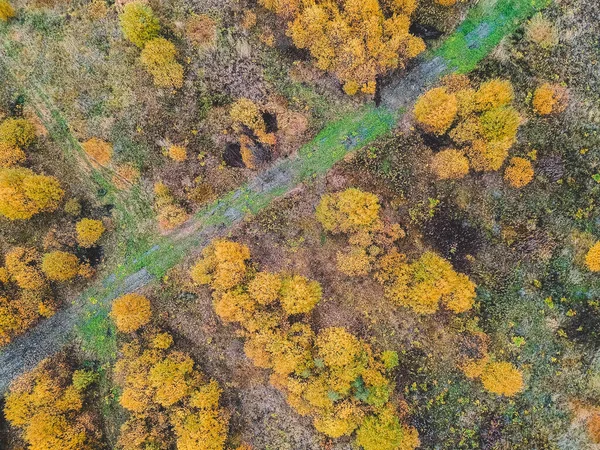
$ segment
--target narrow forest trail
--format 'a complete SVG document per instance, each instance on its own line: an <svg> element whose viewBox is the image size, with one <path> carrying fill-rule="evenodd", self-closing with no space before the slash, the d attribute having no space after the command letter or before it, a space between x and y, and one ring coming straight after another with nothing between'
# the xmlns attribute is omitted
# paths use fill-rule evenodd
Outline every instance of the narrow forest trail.
<svg viewBox="0 0 600 450"><path fill-rule="evenodd" d="M109 306L113 299L125 293L135 291L161 277L192 252L197 252L215 237L221 236L245 217L259 212L277 198L284 195L300 184L327 172L332 166L350 152L360 148L391 131L402 114L409 109L419 95L444 74L453 71L468 72L496 46L504 36L511 34L523 20L547 4L547 0L483 0L471 9L465 21L440 46L424 55L418 63L399 80L383 89L381 107L367 106L325 127L313 140L302 147L294 157L280 160L245 185L203 209L173 233L160 237L144 251L132 256L111 275L93 285L71 304L23 335L16 338L0 351L0 392L4 391L16 376L31 369L41 360L57 351L69 341L76 326L90 319L92 309Z"/></svg>

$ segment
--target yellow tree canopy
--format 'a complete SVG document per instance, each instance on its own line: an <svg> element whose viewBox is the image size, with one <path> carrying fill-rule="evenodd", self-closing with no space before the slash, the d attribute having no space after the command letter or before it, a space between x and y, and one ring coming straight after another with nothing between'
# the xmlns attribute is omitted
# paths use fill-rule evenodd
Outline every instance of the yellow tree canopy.
<svg viewBox="0 0 600 450"><path fill-rule="evenodd" d="M43 211L54 211L58 206L64 194L59 182L56 178L50 176L38 175L29 169L20 167L8 168L0 169L0 214L11 220L28 219L34 215Z"/></svg>

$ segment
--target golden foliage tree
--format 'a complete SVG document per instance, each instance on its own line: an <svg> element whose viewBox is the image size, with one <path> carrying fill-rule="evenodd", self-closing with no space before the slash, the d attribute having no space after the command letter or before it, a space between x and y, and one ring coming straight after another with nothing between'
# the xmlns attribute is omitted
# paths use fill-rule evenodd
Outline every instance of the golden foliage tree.
<svg viewBox="0 0 600 450"><path fill-rule="evenodd" d="M9 118L0 123L0 141L13 147L26 148L30 146L35 140L36 134L34 125L26 119L18 118Z"/></svg>
<svg viewBox="0 0 600 450"><path fill-rule="evenodd" d="M81 247L88 248L95 245L105 231L104 224L100 220L84 218L77 222L76 226L77 242Z"/></svg>
<svg viewBox="0 0 600 450"><path fill-rule="evenodd" d="M416 121L427 131L442 135L447 133L456 145L458 151L463 151L468 157L471 168L477 171L492 171L499 170L508 156L509 150L516 140L517 131L521 121L519 114L513 107L514 91L510 82L499 79L493 79L481 84L478 89L473 89L467 77L459 75L452 75L442 78L442 86L431 89L418 99L414 109ZM462 161L460 173L464 170L464 161ZM436 169L442 170L443 166L439 164ZM442 159L450 155L438 156Z"/></svg>
<svg viewBox="0 0 600 450"><path fill-rule="evenodd" d="M306 313L310 312L314 307L322 298L322 290L320 284L313 280L308 279L299 275L293 275L283 278L280 293L280 298L281 304L285 312L290 315Z"/></svg>
<svg viewBox="0 0 600 450"><path fill-rule="evenodd" d="M7 21L15 16L15 11L11 4L8 0L0 0L0 20L7 22Z"/></svg>
<svg viewBox="0 0 600 450"><path fill-rule="evenodd" d="M454 149L447 149L439 152L434 155L431 162L431 169L438 179L460 179L469 173L469 161L462 151Z"/></svg>
<svg viewBox="0 0 600 450"><path fill-rule="evenodd" d="M110 315L119 330L126 333L134 332L149 322L152 314L150 302L147 298L138 294L133 293L126 294L113 301Z"/></svg>
<svg viewBox="0 0 600 450"><path fill-rule="evenodd" d="M201 284L209 284L214 289L218 291L222 291L230 289L242 282L246 274L247 269L246 265L246 261L250 259L250 250L244 245L225 240L218 240L213 242L202 251L202 256L191 269L191 276L194 282Z"/></svg>
<svg viewBox="0 0 600 450"><path fill-rule="evenodd" d="M458 110L458 102L455 94L448 93L445 87L438 87L430 90L418 98L417 102L415 103L414 110L415 117L418 123L427 131L440 135L444 134L450 127L455 120Z"/></svg>
<svg viewBox="0 0 600 450"><path fill-rule="evenodd" d="M475 285L466 275L455 272L450 263L438 255L432 252L426 252L417 260L411 263L407 262L405 256L394 250L379 260L379 270L376 275L377 280L383 284L386 296L399 305L409 307L419 314L432 314L439 310L440 303L453 312L458 313L464 312L472 308L476 296Z"/></svg>
<svg viewBox="0 0 600 450"><path fill-rule="evenodd" d="M416 448L420 444L417 431L414 428L401 424L393 409L391 403L387 408L383 409L380 413L366 418L356 433L357 438L356 441L364 450L411 450Z"/></svg>
<svg viewBox="0 0 600 450"><path fill-rule="evenodd" d="M83 148L86 153L93 161L99 165L103 166L107 165L111 161L113 153L113 146L109 143L98 138L94 137L81 144Z"/></svg>
<svg viewBox="0 0 600 450"><path fill-rule="evenodd" d="M177 51L173 43L161 37L157 37L147 42L141 52L140 60L147 70L153 77L155 86L162 87L181 88L183 84L183 66L176 61Z"/></svg>
<svg viewBox="0 0 600 450"><path fill-rule="evenodd" d="M18 164L23 162L26 158L25 154L19 147L13 146L5 142L0 142L0 168L4 168L11 167Z"/></svg>
<svg viewBox="0 0 600 450"><path fill-rule="evenodd" d="M218 406L222 390L214 380L207 380L205 376L194 367L194 362L189 355L179 351L169 349L172 339L168 333L146 330L141 337L123 345L121 349L121 357L117 362L114 369L115 380L122 389L120 400L121 405L132 414L122 426L118 444L125 450L132 450L142 448L165 449L175 447L188 450L224 450L227 436L229 417L226 411Z"/></svg>
<svg viewBox="0 0 600 450"><path fill-rule="evenodd" d="M59 182L56 178L50 176L38 175L29 169L20 167L6 168L0 169L0 214L11 220L28 219L34 215L43 211L54 211L57 207L64 194Z"/></svg>
<svg viewBox="0 0 600 450"><path fill-rule="evenodd" d="M379 229L381 226L379 215L380 206L379 201L376 195L371 193L365 192L355 188L350 188L344 191L332 194L327 194L323 195L316 209L316 215L317 219L326 230L335 233L357 233L363 231L371 231Z"/></svg>
<svg viewBox="0 0 600 450"><path fill-rule="evenodd" d="M558 114L562 112L567 108L568 102L568 90L560 85L545 83L536 88L534 92L532 103L535 112L540 115Z"/></svg>
<svg viewBox="0 0 600 450"><path fill-rule="evenodd" d="M404 67L407 60L416 56L426 48L422 40L409 34L411 8L404 8L404 2L389 2L393 15L386 17L381 6L377 0L341 0L334 2L320 0L312 2L269 0L260 0L261 4L282 16L290 19L288 33L297 47L308 49L319 69L334 73L343 85L346 93L353 95L360 91L372 95L375 91L376 77L398 67Z"/></svg>
<svg viewBox="0 0 600 450"><path fill-rule="evenodd" d="M524 187L532 181L534 176L534 171L530 161L524 158L518 157L513 157L505 170L504 178L512 187L519 188Z"/></svg>
<svg viewBox="0 0 600 450"><path fill-rule="evenodd" d="M39 253L34 248L14 247L5 254L5 265L10 275L11 279L15 281L22 289L34 290L42 288L45 284L44 277L39 269L40 257Z"/></svg>
<svg viewBox="0 0 600 450"><path fill-rule="evenodd" d="M214 242L192 272L195 282L212 285L215 311L224 322L238 322L246 339L243 350L256 366L272 370L271 383L286 394L288 402L299 414L311 416L317 430L333 438L350 435L362 424L366 417L377 415L388 408L393 385L388 373L398 364L398 356L393 352L377 353L367 344L343 328L325 328L317 336L305 319L321 297L320 284L297 275L287 276L265 272L248 271L244 262L251 257L246 247L230 242L226 253L235 255L235 283L214 285L214 274L219 270L217 261L225 260L214 256ZM397 422L399 429L393 437L407 449L412 450L418 443L416 431ZM290 323L289 315L294 315L294 323Z"/></svg>
<svg viewBox="0 0 600 450"><path fill-rule="evenodd" d="M484 368L480 378L485 389L495 394L504 396L511 397L522 391L524 387L523 376L519 370L509 362L491 362Z"/></svg>
<svg viewBox="0 0 600 450"><path fill-rule="evenodd" d="M41 268L48 279L56 281L67 281L73 279L78 274L80 265L78 258L74 254L62 251L54 251L43 255Z"/></svg>
<svg viewBox="0 0 600 450"><path fill-rule="evenodd" d="M138 1L130 2L125 5L122 13L119 18L121 28L126 38L137 46L141 48L149 41L157 37L159 33L160 29L159 21L155 16L151 8L145 3Z"/></svg>
<svg viewBox="0 0 600 450"><path fill-rule="evenodd" d="M92 450L99 445L95 438L98 433L98 427L83 411L85 399L85 389L90 383L76 386L72 382L73 371L63 355L44 360L32 371L13 382L7 395L4 410L5 416L10 423L22 431L22 437L27 442L29 450Z"/></svg>

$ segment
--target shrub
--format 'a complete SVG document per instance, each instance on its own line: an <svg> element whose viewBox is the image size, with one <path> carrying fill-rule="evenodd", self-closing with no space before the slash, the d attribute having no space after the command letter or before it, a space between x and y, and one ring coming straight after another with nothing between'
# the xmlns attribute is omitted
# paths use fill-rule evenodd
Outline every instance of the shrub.
<svg viewBox="0 0 600 450"><path fill-rule="evenodd" d="M7 21L15 16L15 11L14 9L8 0L0 0L0 20L7 22Z"/></svg>
<svg viewBox="0 0 600 450"><path fill-rule="evenodd" d="M524 158L518 157L513 157L510 161L509 165L505 170L504 178L512 187L519 188L524 187L532 181L534 176L534 171L530 161Z"/></svg>
<svg viewBox="0 0 600 450"><path fill-rule="evenodd" d="M158 221L160 229L166 231L171 230L177 227L182 224L187 220L189 216L185 209L182 206L174 204L169 204L160 209L157 216Z"/></svg>
<svg viewBox="0 0 600 450"><path fill-rule="evenodd" d="M283 308L288 315L297 314L310 312L314 307L322 298L322 290L320 284L316 281L297 275L283 278L280 294L280 300Z"/></svg>
<svg viewBox="0 0 600 450"><path fill-rule="evenodd" d="M216 22L208 16L204 14L192 14L186 23L185 32L186 36L194 46L202 48L212 45L216 39Z"/></svg>
<svg viewBox="0 0 600 450"><path fill-rule="evenodd" d="M371 269L371 265L373 258L367 253L366 249L358 246L352 246L347 252L337 252L336 257L336 266L341 272L349 276L360 276L368 274Z"/></svg>
<svg viewBox="0 0 600 450"><path fill-rule="evenodd" d="M26 119L9 118L0 123L0 141L13 147L26 148L30 146L35 140L36 135L34 125Z"/></svg>
<svg viewBox="0 0 600 450"><path fill-rule="evenodd" d="M79 268L79 260L74 254L61 251L54 251L44 255L42 261L41 269L48 278L48 279L58 281L67 281L72 279L78 274Z"/></svg>
<svg viewBox="0 0 600 450"><path fill-rule="evenodd" d="M558 33L552 22L545 18L541 13L537 13L528 21L525 27L525 35L527 39L545 49L548 49L555 46L558 42Z"/></svg>
<svg viewBox="0 0 600 450"><path fill-rule="evenodd" d="M414 107L414 112L417 122L421 124L426 131L441 135L445 133L450 127L456 118L458 110L458 105L456 95L447 92L446 88L442 87L438 87L430 90L419 97Z"/></svg>
<svg viewBox="0 0 600 450"><path fill-rule="evenodd" d="M105 231L104 224L99 220L84 218L76 223L77 242L81 247L88 248L95 245Z"/></svg>
<svg viewBox="0 0 600 450"><path fill-rule="evenodd" d="M594 412L587 420L587 431L590 438L595 444L600 444L600 413Z"/></svg>
<svg viewBox="0 0 600 450"><path fill-rule="evenodd" d="M523 390L524 386L522 373L518 369L508 362L492 362L485 367L481 375L481 381L485 389L495 394L510 397L515 395L519 392Z"/></svg>
<svg viewBox="0 0 600 450"><path fill-rule="evenodd" d="M182 162L186 160L187 158L187 151L185 147L184 146L176 145L171 145L168 150L168 156L173 160L178 162Z"/></svg>
<svg viewBox="0 0 600 450"><path fill-rule="evenodd" d="M0 214L11 220L22 220L31 218L34 215L43 211L54 211L57 207L64 194L57 179L53 177L40 175L36 174L29 169L18 167L0 169Z"/></svg>
<svg viewBox="0 0 600 450"><path fill-rule="evenodd" d="M419 439L416 429L401 424L398 419L391 406L389 406L379 413L366 418L356 432L356 443L365 450L412 450L419 446Z"/></svg>
<svg viewBox="0 0 600 450"><path fill-rule="evenodd" d="M79 216L81 213L82 207L80 202L75 198L68 199L65 203L63 208L66 213L72 216Z"/></svg>
<svg viewBox="0 0 600 450"><path fill-rule="evenodd" d="M176 60L177 51L173 43L161 37L148 41L141 52L140 60L148 72L153 76L155 85L159 87L164 87L181 88L183 84L183 67Z"/></svg>
<svg viewBox="0 0 600 450"><path fill-rule="evenodd" d="M102 140L94 137L81 144L87 155L96 163L102 166L107 165L111 160L113 153L113 146L109 143Z"/></svg>
<svg viewBox="0 0 600 450"><path fill-rule="evenodd" d="M119 17L121 28L125 37L137 46L141 48L149 41L157 37L160 30L160 25L151 8L147 5L139 1L135 1L126 4L123 9L123 13Z"/></svg>
<svg viewBox="0 0 600 450"><path fill-rule="evenodd" d="M469 161L461 150L450 149L446 149L435 154L432 159L431 165L431 169L438 179L459 179L464 177L469 171Z"/></svg>
<svg viewBox="0 0 600 450"><path fill-rule="evenodd" d="M533 108L536 113L540 115L544 115L557 114L562 112L566 109L568 102L568 94L566 89L561 86L548 83L544 83L535 90L532 102Z"/></svg>
<svg viewBox="0 0 600 450"><path fill-rule="evenodd" d="M379 217L380 204L378 198L375 194L365 192L355 188L350 188L344 191L332 194L323 195L316 209L316 218L326 230L335 233L356 233L362 231L375 231L381 227L381 223Z"/></svg>
<svg viewBox="0 0 600 450"><path fill-rule="evenodd" d="M25 161L26 157L25 153L18 147L13 146L8 144L4 142L0 142L0 168L4 168L11 167Z"/></svg>
<svg viewBox="0 0 600 450"><path fill-rule="evenodd" d="M593 272L597 272L600 271L600 241L594 244L589 250L586 255L585 259L585 263L588 269Z"/></svg>
<svg viewBox="0 0 600 450"><path fill-rule="evenodd" d="M118 330L127 333L133 332L145 325L150 321L152 312L150 302L147 298L141 295L132 293L124 295L115 300L113 303L110 315L116 325Z"/></svg>
<svg viewBox="0 0 600 450"><path fill-rule="evenodd" d="M124 190L129 188L133 184L137 183L140 177L140 171L135 167L132 164L126 163L119 165L116 169L116 175L112 179L113 184L119 189Z"/></svg>

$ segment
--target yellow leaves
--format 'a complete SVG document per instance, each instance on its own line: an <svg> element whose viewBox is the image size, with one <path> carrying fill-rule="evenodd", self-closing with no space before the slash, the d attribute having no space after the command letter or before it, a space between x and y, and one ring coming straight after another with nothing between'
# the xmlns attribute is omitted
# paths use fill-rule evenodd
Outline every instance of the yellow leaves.
<svg viewBox="0 0 600 450"><path fill-rule="evenodd" d="M248 284L248 292L252 298L255 301L262 305L267 305L275 302L278 298L282 283L280 275L266 272L259 272Z"/></svg>
<svg viewBox="0 0 600 450"><path fill-rule="evenodd" d="M369 416L365 419L357 431L356 436L356 443L365 450L412 450L419 446L418 434L416 429L400 424L392 405L390 403L386 408L382 409L378 414Z"/></svg>
<svg viewBox="0 0 600 450"><path fill-rule="evenodd" d="M112 307L110 315L119 331L129 333L137 330L149 322L152 314L150 302L146 297L133 293L123 295L114 301Z"/></svg>
<svg viewBox="0 0 600 450"><path fill-rule="evenodd" d="M428 91L420 97L415 104L414 109L415 118L426 130L434 133L440 135L444 134L449 128L455 120L458 110L458 105L456 95L447 92L446 88L442 87L438 87Z"/></svg>
<svg viewBox="0 0 600 450"><path fill-rule="evenodd" d="M483 83L481 85L475 96L475 102L479 111L483 111L508 105L513 101L514 95L512 84L507 80L503 80L496 78Z"/></svg>
<svg viewBox="0 0 600 450"><path fill-rule="evenodd" d="M28 219L39 212L46 211L54 211L57 207L64 194L59 182L56 178L50 176L38 175L29 169L20 167L8 168L0 169L0 214L11 220L17 220Z"/></svg>
<svg viewBox="0 0 600 450"><path fill-rule="evenodd" d="M319 283L298 275L294 275L283 279L280 294L280 298L281 304L285 312L290 315L295 314L309 313L322 298L322 290Z"/></svg>
<svg viewBox="0 0 600 450"><path fill-rule="evenodd" d="M432 252L426 252L417 260L409 264L405 262L403 255L393 251L380 260L380 270L375 277L384 284L386 296L399 305L409 307L419 314L433 314L439 309L440 303L455 313L467 311L472 307L476 296L474 284L464 275L455 272L449 262Z"/></svg>
<svg viewBox="0 0 600 450"><path fill-rule="evenodd" d="M61 251L54 251L44 255L42 262L41 268L44 273L50 280L61 281L68 281L75 277L79 271L79 260L74 254Z"/></svg>
<svg viewBox="0 0 600 450"><path fill-rule="evenodd" d="M544 83L536 89L533 96L532 105L535 112L540 115L544 115L557 114L563 112L566 108L568 104L568 92L564 87L557 85L548 83Z"/></svg>
<svg viewBox="0 0 600 450"><path fill-rule="evenodd" d="M77 241L81 247L87 248L91 247L96 244L104 232L105 228L101 220L85 218L76 223Z"/></svg>
<svg viewBox="0 0 600 450"><path fill-rule="evenodd" d="M121 428L119 445L127 450L133 450L158 443L164 448L220 450L224 448L229 418L225 411L219 408L219 399L222 391L216 381L206 382L203 374L194 368L194 362L188 354L178 351L166 351L172 342L172 337L166 332L147 332L142 335L145 342L135 340L121 347L122 356L116 363L114 369L115 379L122 389L120 404L134 414ZM171 439L171 431L175 431L175 443Z"/></svg>
<svg viewBox="0 0 600 450"><path fill-rule="evenodd" d="M522 373L515 367L511 364L507 362L492 362L485 367L481 375L481 381L485 389L495 394L510 397L515 395L524 389L524 385Z"/></svg>
<svg viewBox="0 0 600 450"><path fill-rule="evenodd" d="M15 16L15 11L14 9L8 0L0 0L0 20L7 22L7 21Z"/></svg>
<svg viewBox="0 0 600 450"><path fill-rule="evenodd" d="M33 290L42 288L45 284L44 278L37 266L40 260L40 255L34 248L14 247L5 255L5 262L6 268L10 274L11 278L23 289Z"/></svg>
<svg viewBox="0 0 600 450"><path fill-rule="evenodd" d="M246 262L250 257L250 251L246 246L233 242L225 240L218 240L213 242L202 251L202 257L191 269L190 274L193 281L199 284L210 284L212 288L218 291L224 291L232 288L241 283L246 274Z"/></svg>
<svg viewBox="0 0 600 450"><path fill-rule="evenodd" d="M121 28L125 37L137 46L141 48L149 41L157 37L160 30L160 26L158 20L154 15L152 9L146 4L139 1L136 1L125 4L123 11L119 18Z"/></svg>
<svg viewBox="0 0 600 450"><path fill-rule="evenodd" d="M113 146L109 143L94 137L81 144L86 154L92 159L94 163L98 165L103 166L107 165L111 161L113 153Z"/></svg>
<svg viewBox="0 0 600 450"><path fill-rule="evenodd" d="M18 118L9 118L0 123L0 141L12 147L25 148L29 147L35 140L36 134L35 126L26 119Z"/></svg>
<svg viewBox="0 0 600 450"><path fill-rule="evenodd" d="M353 365L361 353L361 347L360 342L356 337L349 333L344 328L338 327L331 327L320 332L317 338L317 346L318 356L323 359L325 365L339 368Z"/></svg>
<svg viewBox="0 0 600 450"><path fill-rule="evenodd" d="M24 439L31 450L80 450L93 448L94 423L87 422L85 428L82 423L80 412L83 405L83 391L71 384L71 370L68 366L63 355L42 361L33 371L24 375L13 383L7 396L4 410L5 416L12 424L22 430Z"/></svg>
<svg viewBox="0 0 600 450"><path fill-rule="evenodd" d="M455 149L446 149L435 154L431 163L431 170L440 180L447 179L459 179L464 177L469 171L469 161L465 156L463 152Z"/></svg>
<svg viewBox="0 0 600 450"><path fill-rule="evenodd" d="M154 401L164 407L169 407L180 401L189 394L189 387L187 379L192 373L194 364L193 360L187 355L181 352L173 351L164 359L153 366L149 372L149 376L148 380L150 385L154 390Z"/></svg>
<svg viewBox="0 0 600 450"><path fill-rule="evenodd" d="M588 251L585 257L585 263L588 269L593 272L597 272L600 271L600 242L596 242Z"/></svg>
<svg viewBox="0 0 600 450"><path fill-rule="evenodd" d="M356 233L362 231L375 231L381 227L379 216L380 207L378 198L375 194L364 192L355 188L351 188L344 191L332 194L323 195L319 204L316 209L316 218L326 230L335 233Z"/></svg>
<svg viewBox="0 0 600 450"><path fill-rule="evenodd" d="M341 82L347 95L353 95L360 91L367 94L374 94L376 86L376 77L394 68L403 67L406 60L414 57L424 50L425 44L421 39L410 35L408 31L410 24L409 16L417 4L412 0L390 0L387 6L395 12L388 19L384 15L378 0L345 0L338 2L316 1L284 6L283 2L275 0L263 0L262 4L281 15L293 18L288 27L288 33L297 47L308 49L313 57L318 68L333 72Z"/></svg>
<svg viewBox="0 0 600 450"><path fill-rule="evenodd" d="M177 51L173 43L163 38L157 37L147 42L141 52L140 60L148 72L153 76L155 86L162 87L181 88L183 85L183 67L176 60Z"/></svg>
<svg viewBox="0 0 600 450"><path fill-rule="evenodd" d="M25 153L18 147L13 146L5 142L0 142L0 168L5 168L14 166L25 161L26 157Z"/></svg>
<svg viewBox="0 0 600 450"><path fill-rule="evenodd" d="M186 160L187 158L187 151L185 147L180 145L170 145L167 151L169 158L177 162L182 162Z"/></svg>
<svg viewBox="0 0 600 450"><path fill-rule="evenodd" d="M509 166L505 169L504 178L512 187L519 188L524 187L532 181L534 176L534 171L531 162L525 158L513 157L510 161Z"/></svg>

